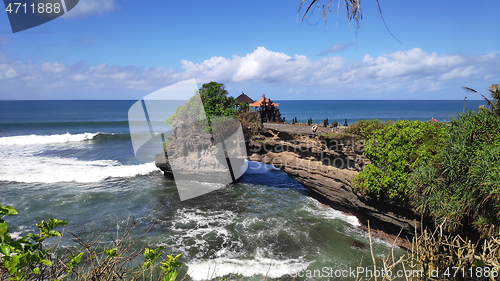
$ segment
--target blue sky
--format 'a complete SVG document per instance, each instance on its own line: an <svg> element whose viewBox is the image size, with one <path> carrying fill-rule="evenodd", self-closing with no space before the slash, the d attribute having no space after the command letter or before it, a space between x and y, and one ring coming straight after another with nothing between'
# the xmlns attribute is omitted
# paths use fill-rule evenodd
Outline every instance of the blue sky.
<svg viewBox="0 0 500 281"><path fill-rule="evenodd" d="M337 17L337 1L325 24L322 14L317 10L303 21L297 18L299 0L247 1L195 1L81 0L75 8L62 17L31 29L12 34L6 12L0 13L0 99L138 99L160 88L187 79L196 78L199 85L212 81L224 83L231 95L238 96L242 91L255 99L265 94L275 100L296 99L463 99L466 94L471 99L482 99L463 91L460 86L468 86L486 94L489 85L500 82L500 18L496 15L500 9L500 0L483 0L480 5L465 0L447 1L397 1L379 0L388 27L401 44L391 36L384 26L375 0L361 1L363 16L357 33L355 23L348 24L343 0L340 4L340 12Z"/></svg>

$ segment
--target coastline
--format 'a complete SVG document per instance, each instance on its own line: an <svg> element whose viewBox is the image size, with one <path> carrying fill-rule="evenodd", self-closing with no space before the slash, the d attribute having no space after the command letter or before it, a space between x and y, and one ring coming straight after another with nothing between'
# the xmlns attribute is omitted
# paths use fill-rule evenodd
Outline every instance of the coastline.
<svg viewBox="0 0 500 281"><path fill-rule="evenodd" d="M353 190L352 181L355 175L359 173L368 162L361 149L357 149L357 141L346 134L342 134L345 128L344 126L337 128L331 133L325 134L326 128L313 132L310 126L292 126L285 124L263 124L261 137L255 137L248 142L247 150L253 153L248 160L257 161L276 166L298 181L310 191L312 196L324 203L337 210L356 216L362 225L361 229L366 231L369 223L372 234L392 245L397 238L396 245L408 249L416 229L420 226L420 218L409 205L403 204L396 205L392 202L381 202L359 195Z"/></svg>
<svg viewBox="0 0 500 281"><path fill-rule="evenodd" d="M325 133L326 128L313 132L310 126L292 126L288 124L276 124L264 123L258 133L245 140L248 160L275 166L296 180L310 191L310 195L324 204L334 209L357 217L361 224L360 229L366 231L369 223L372 236L391 244L408 249L416 229L420 226L420 217L407 205L402 204L396 205L391 202L377 202L372 199L358 195L353 189L352 184L353 179L368 161L361 151L356 149L356 141L347 134L343 134L344 126L337 128L337 132ZM160 168L166 176L172 176L171 168L165 152L156 156L156 166ZM176 136L185 145L190 145L193 137L187 138ZM331 149L334 143L336 149ZM203 170L198 172L207 172Z"/></svg>

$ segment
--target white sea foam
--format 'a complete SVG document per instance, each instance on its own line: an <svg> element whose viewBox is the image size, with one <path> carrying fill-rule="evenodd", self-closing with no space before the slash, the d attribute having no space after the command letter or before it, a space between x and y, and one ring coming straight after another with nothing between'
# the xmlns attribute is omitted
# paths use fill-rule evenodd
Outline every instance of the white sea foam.
<svg viewBox="0 0 500 281"><path fill-rule="evenodd" d="M351 229L345 229L346 233L350 234L355 236L362 237L368 242L369 242L369 238L368 233L360 228L353 228ZM380 244L388 248L392 248L393 246L393 244L392 243L381 239L376 237L371 237L371 240L375 243ZM400 249L400 247L396 245L394 245L394 248L399 249ZM377 254L383 256L383 253Z"/></svg>
<svg viewBox="0 0 500 281"><path fill-rule="evenodd" d="M154 163L149 163L138 165L122 165L116 161L112 160L103 160L85 161L74 158L44 157L34 156L29 157L14 157L9 161L4 161L0 162L0 181L8 181L28 183L40 182L43 183L68 182L72 181L85 183L92 182L98 182L107 178L122 177L133 177L139 175L144 175L157 170L157 168Z"/></svg>
<svg viewBox="0 0 500 281"><path fill-rule="evenodd" d="M342 212L329 207L322 204L315 199L309 197L308 199L314 207L312 208L306 205L304 208L308 211L314 214L314 216L331 219L339 219L350 224L355 227L359 227L361 225L359 221L356 216L344 214Z"/></svg>
<svg viewBox="0 0 500 281"><path fill-rule="evenodd" d="M311 262L302 258L292 259L279 259L267 256L268 250L263 248L256 248L254 253L249 253L242 249L243 243L230 232L230 226L236 223L236 229L241 223L245 226L263 220L257 217L241 220L235 212L228 210L223 210L208 212L194 208L183 208L176 211L175 219L171 228L172 232L167 239L170 242L163 244L175 248L182 248L185 252L192 248L203 249L208 247L207 235L214 234L217 238L222 239L220 248L214 254L214 258L206 259L202 250L193 260L186 263L189 268L188 273L193 280L205 280L233 274L248 277L259 275L277 278L299 271L305 270ZM258 236L265 232L269 233L282 228L278 227L274 229L263 229L254 235ZM243 231L248 235L247 231Z"/></svg>
<svg viewBox="0 0 500 281"><path fill-rule="evenodd" d="M189 262L186 264L189 268L188 273L193 280L205 280L216 277L220 277L232 274L248 277L259 275L266 276L270 278L278 278L307 269L310 262L306 262L301 259L294 259L280 260L268 258L265 258L258 254L254 259L219 258L208 260L196 260Z"/></svg>
<svg viewBox="0 0 500 281"><path fill-rule="evenodd" d="M25 230L26 226L24 225L19 225L17 226L21 229L19 231L13 232L11 234L11 238L14 239L18 239L22 238L22 237L27 234L25 234Z"/></svg>
<svg viewBox="0 0 500 281"><path fill-rule="evenodd" d="M40 156L40 153L44 151L48 148L52 149L59 144L70 145L75 148L81 146L80 142L93 139L98 133L91 133L73 134L66 133L66 134L14 136L0 138L0 181L7 181L29 183L79 182L83 183L98 182L107 178L126 177L133 177L139 175L144 175L157 170L153 162L139 165L123 165L114 160L80 160L75 157L69 158L53 156Z"/></svg>
<svg viewBox="0 0 500 281"><path fill-rule="evenodd" d="M4 137L0 138L0 145L27 145L46 144L57 143L76 142L93 139L93 138L100 133L91 133L73 134L68 133L64 134L44 135L28 135L16 136Z"/></svg>
<svg viewBox="0 0 500 281"><path fill-rule="evenodd" d="M234 241L232 236L227 227L234 222L237 216L234 212L227 210L223 210L216 212L207 213L198 209L186 208L176 210L175 221L171 227L172 233L169 238L170 242L175 243L175 247L186 250L190 248L199 248L206 247L208 243L205 238L209 233L215 233L215 235L223 240L222 245L237 244L241 245L241 241ZM220 256L224 256L224 247L215 255ZM185 242L189 240L195 244L186 245Z"/></svg>

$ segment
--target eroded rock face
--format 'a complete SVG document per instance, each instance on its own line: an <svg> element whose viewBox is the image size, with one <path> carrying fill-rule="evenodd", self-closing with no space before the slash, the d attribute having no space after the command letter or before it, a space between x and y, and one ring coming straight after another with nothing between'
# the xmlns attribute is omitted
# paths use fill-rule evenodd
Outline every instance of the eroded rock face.
<svg viewBox="0 0 500 281"><path fill-rule="evenodd" d="M369 161L363 154L364 147L362 142L358 142L341 135L328 135L320 131L313 133L309 127L301 127L277 124L264 124L261 133L246 140L246 146L249 160L256 161L275 166L281 169L311 191L313 196L334 208L357 216L361 223L365 226L370 222L370 228L390 234L382 238L387 240L401 232L399 245L404 246L408 245L404 238L409 239L413 236L415 227L420 219L408 205L377 201L370 198L366 198L355 193L352 186L352 181L355 175L359 173ZM157 166L168 175L171 169L164 153L157 155ZM201 161L199 173L204 174L208 167L217 167L213 165L203 166L203 155L186 155L186 161Z"/></svg>
<svg viewBox="0 0 500 281"><path fill-rule="evenodd" d="M384 202L361 196L354 192L352 182L354 176L358 174L369 161L363 154L364 146L362 142L357 142L347 138L331 139L323 132L314 133L307 127L300 127L296 132L291 125L265 124L262 134L253 138L247 142L247 148L250 154L249 160L258 161L278 167L313 192L316 197L336 209L350 213L357 216L361 223L365 226L370 222L370 227L384 232L391 235L397 235L401 232L401 237L409 239L414 235L414 227L419 225L420 218L409 205L401 204L397 205L391 202ZM407 245L407 241L400 241L402 246Z"/></svg>
<svg viewBox="0 0 500 281"><path fill-rule="evenodd" d="M167 149L162 154L156 155L155 160L157 166L167 175L179 180L206 182L219 183L224 185L233 181L245 172L239 169L244 163L247 157L245 142L240 123L235 117L211 117L212 126L208 127L208 120L185 122L177 122L174 126L174 132L168 136L166 145Z"/></svg>
<svg viewBox="0 0 500 281"><path fill-rule="evenodd" d="M185 174L188 178L193 180L202 179L208 175L216 175L225 171L225 161L221 161L220 157L220 152L214 144L212 135L207 132L207 127L202 124L191 123L176 127L171 135L168 136L168 150L156 155L155 160L156 165L167 175L172 177L174 168L178 175Z"/></svg>

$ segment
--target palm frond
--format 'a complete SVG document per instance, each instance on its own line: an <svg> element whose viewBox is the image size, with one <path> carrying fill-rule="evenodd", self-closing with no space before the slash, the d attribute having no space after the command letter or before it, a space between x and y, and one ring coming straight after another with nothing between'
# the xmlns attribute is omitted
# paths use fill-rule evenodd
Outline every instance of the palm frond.
<svg viewBox="0 0 500 281"><path fill-rule="evenodd" d="M490 95L493 101L494 101L492 107L496 115L500 115L500 92L499 85L497 84L492 84L489 88Z"/></svg>
<svg viewBox="0 0 500 281"><path fill-rule="evenodd" d="M315 4L316 0L313 0L307 9L302 19L303 21L305 17L310 10L313 5Z"/></svg>
<svg viewBox="0 0 500 281"><path fill-rule="evenodd" d="M351 20L356 20L357 26L359 29L359 22L362 18L362 14L360 6L360 0L344 0L346 6L348 22L349 26L351 24ZM323 0L320 8L318 4L318 7L322 10L326 25L327 13L326 15L327 10L331 13L330 7L334 0L329 0L329 4L325 6L325 2ZM318 0L312 0L305 12L302 18L303 21L310 12L314 5L318 3ZM298 10L298 16L304 4L305 0L302 0ZM343 0L338 0L340 6L340 1Z"/></svg>
<svg viewBox="0 0 500 281"><path fill-rule="evenodd" d="M489 106L490 106L494 109L496 109L496 107L492 101L491 101L483 95L481 94L482 97L488 102Z"/></svg>
<svg viewBox="0 0 500 281"><path fill-rule="evenodd" d="M466 91L475 93L479 93L477 91L473 89L468 87L462 86L461 88L465 90Z"/></svg>
<svg viewBox="0 0 500 281"><path fill-rule="evenodd" d="M378 7L380 15L385 26L390 35L397 41L401 44L402 44L392 33L389 29L387 25L383 16L379 1L380 0L376 0Z"/></svg>
<svg viewBox="0 0 500 281"><path fill-rule="evenodd" d="M462 90L463 89L468 92L471 92L480 94L488 103L488 105L492 107L492 108L494 112L497 108L494 102L490 101L490 99L489 99L483 95L478 92L474 89L468 87L462 86ZM492 91L491 89L490 92ZM493 98L493 95L492 96Z"/></svg>
<svg viewBox="0 0 500 281"><path fill-rule="evenodd" d="M351 25L351 21L354 20L356 21L356 27L358 28L360 27L359 22L362 18L362 12L360 2L360 0L343 0L346 6L347 18L349 26ZM328 6L327 4L325 8L325 0L322 0L321 8L318 0L311 0L311 2L304 14L302 18L302 22L308 13L309 15L315 3L318 7L318 9L322 9L324 19L326 25L327 15L327 9L329 12L333 12L330 8L335 0L329 0ZM402 44L392 33L388 27L383 16L382 11L379 1L380 0L376 0L381 18L387 30L392 37L401 44ZM305 0L302 0L299 7L297 15L297 21L299 16L299 15ZM338 22L338 16L340 5L341 0L337 0L338 1L337 16L337 24Z"/></svg>

